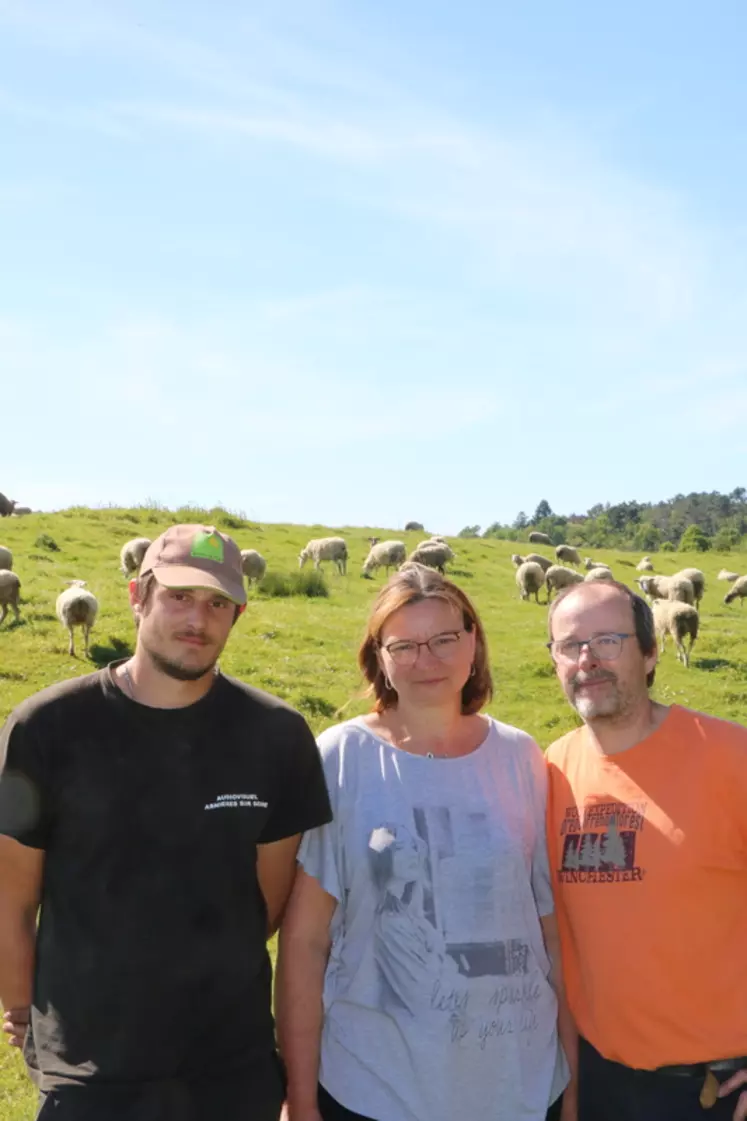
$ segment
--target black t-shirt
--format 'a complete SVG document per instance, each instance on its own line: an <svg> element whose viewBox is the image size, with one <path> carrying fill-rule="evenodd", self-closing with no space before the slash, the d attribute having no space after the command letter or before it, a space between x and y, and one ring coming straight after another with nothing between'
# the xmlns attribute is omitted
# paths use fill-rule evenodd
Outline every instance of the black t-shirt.
<svg viewBox="0 0 747 1121"><path fill-rule="evenodd" d="M111 668L46 689L19 705L0 732L0 832L46 852L34 985L30 1065L37 1065L42 1090L87 1080L123 1081L214 1076L260 1062L272 1054L271 968L266 946L267 914L256 873L256 848L330 821L331 813L319 755L312 733L301 716L279 700L221 674L203 699L182 709L156 709L134 703L113 683Z"/></svg>

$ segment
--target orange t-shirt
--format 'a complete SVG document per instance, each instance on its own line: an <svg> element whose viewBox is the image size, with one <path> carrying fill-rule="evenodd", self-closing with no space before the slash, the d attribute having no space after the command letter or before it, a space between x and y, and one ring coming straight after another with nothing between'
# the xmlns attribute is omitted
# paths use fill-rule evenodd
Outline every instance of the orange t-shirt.
<svg viewBox="0 0 747 1121"><path fill-rule="evenodd" d="M606 1057L640 1069L747 1055L747 728L673 705L659 728L642 742L615 756L600 756L583 727L572 731L548 748L548 841L568 1000L580 1033Z"/></svg>

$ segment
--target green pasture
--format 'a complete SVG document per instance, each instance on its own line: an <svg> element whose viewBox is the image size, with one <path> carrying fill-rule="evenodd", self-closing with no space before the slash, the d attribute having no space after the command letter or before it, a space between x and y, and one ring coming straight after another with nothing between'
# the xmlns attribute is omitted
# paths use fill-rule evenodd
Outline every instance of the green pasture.
<svg viewBox="0 0 747 1121"><path fill-rule="evenodd" d="M269 572L281 574L297 570L297 554L309 538L337 534L346 537L349 551L348 574L343 578L325 564L329 597L268 597L252 589L247 610L239 620L221 662L224 671L284 698L304 714L315 731L367 709L355 656L368 609L384 578L383 571L368 581L359 575L369 535L406 540L409 549L426 535L372 527L257 525L218 509L169 511L155 508L74 510L0 520L0 543L14 551L14 568L22 580L20 622L8 618L0 630L0 720L26 696L54 682L90 671L132 651L135 633L127 598L127 583L118 567L122 543L135 536L153 537L175 521L202 521L233 534L241 548L256 548L266 557ZM575 722L555 680L545 646L546 608L519 600L510 553L548 550L526 544L478 538L450 540L456 554L450 574L474 600L486 627L496 690L489 712L530 732L543 748ZM722 603L728 585L715 579L720 567L747 571L747 559L740 554L706 554L654 553L655 571L670 574L687 565L701 568L706 576L706 592L701 608L701 630L689 671L677 662L670 645L657 671L656 698L666 703L674 701L734 720L747 721L747 610ZM100 614L92 635L90 660L67 655L67 635L55 617L55 600L68 579L84 579L100 601ZM33 1116L33 1097L15 1055L0 1044L0 1118L4 1121L26 1121ZM618 578L632 585L638 554L601 550L593 556L610 564Z"/></svg>

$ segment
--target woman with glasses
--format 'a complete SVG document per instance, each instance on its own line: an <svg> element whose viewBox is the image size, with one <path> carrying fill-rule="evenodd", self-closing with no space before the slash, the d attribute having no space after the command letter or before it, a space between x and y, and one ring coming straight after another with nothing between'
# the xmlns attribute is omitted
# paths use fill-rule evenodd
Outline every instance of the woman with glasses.
<svg viewBox="0 0 747 1121"><path fill-rule="evenodd" d="M397 572L381 590L371 611L358 659L374 700L373 711L329 729L319 738L334 814L333 823L304 836L297 879L281 930L276 996L279 1041L288 1072L287 1116L290 1121L450 1121L459 1116L489 1121L574 1121L575 1105L571 1092L560 1099L569 1074L558 1036L566 1027L564 1000L558 1001L557 940L545 844L546 773L541 751L528 735L481 713L493 693L485 636L474 606L460 589L433 570L414 565Z"/></svg>

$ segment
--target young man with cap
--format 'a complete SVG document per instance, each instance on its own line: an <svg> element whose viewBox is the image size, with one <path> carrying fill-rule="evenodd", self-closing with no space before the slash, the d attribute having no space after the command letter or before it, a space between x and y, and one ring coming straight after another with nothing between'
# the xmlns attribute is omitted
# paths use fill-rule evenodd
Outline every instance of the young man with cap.
<svg viewBox="0 0 747 1121"><path fill-rule="evenodd" d="M744 1121L747 1113L747 997L747 730L742 726L649 698L658 655L651 608L621 583L578 584L557 598L550 609L550 649L560 683L584 724L549 747L548 840L554 882L567 997L579 1031L579 1121L696 1121Z"/></svg>
<svg viewBox="0 0 747 1121"><path fill-rule="evenodd" d="M25 1032L24 1054L43 1097L39 1118L73 1121L276 1121L282 1104L283 1082L275 1048L266 939L278 923L291 886L300 834L331 819L319 754L312 734L302 717L279 700L220 673L216 662L246 601L239 550L233 541L211 527L178 525L153 542L129 591L138 631L134 656L96 673L61 683L30 697L11 714L0 734L0 995L12 1035L23 1032L24 1008L30 1005L30 1030Z"/></svg>

